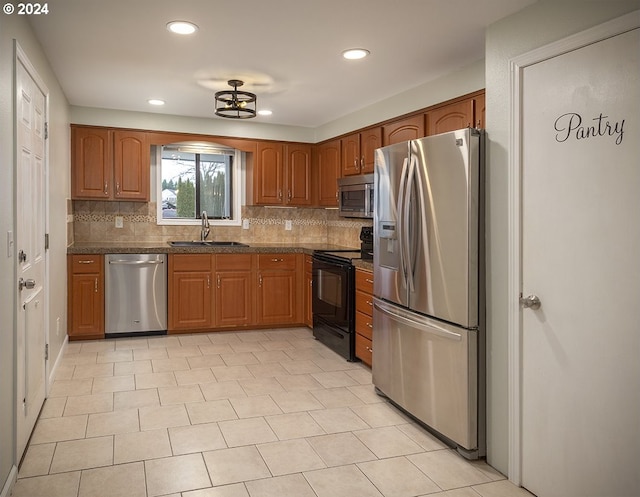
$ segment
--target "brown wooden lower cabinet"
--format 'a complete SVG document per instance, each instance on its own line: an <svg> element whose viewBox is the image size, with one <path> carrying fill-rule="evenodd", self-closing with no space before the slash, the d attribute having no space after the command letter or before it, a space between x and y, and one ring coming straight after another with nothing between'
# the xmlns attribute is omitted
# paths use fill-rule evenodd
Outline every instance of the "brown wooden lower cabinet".
<svg viewBox="0 0 640 497"><path fill-rule="evenodd" d="M250 254L221 254L216 256L216 267L215 312L215 327L246 326L254 324L255 320L254 314L255 300L253 284L253 263L254 257Z"/></svg>
<svg viewBox="0 0 640 497"><path fill-rule="evenodd" d="M210 331L257 326L259 327L302 324L304 320L302 292L303 288L303 254L250 254L170 254L169 259L169 307L169 332Z"/></svg>
<svg viewBox="0 0 640 497"><path fill-rule="evenodd" d="M91 254L87 255L69 255L67 265L69 286L68 293L68 334L70 340L104 338L104 261L102 255Z"/></svg>
<svg viewBox="0 0 640 497"><path fill-rule="evenodd" d="M302 320L298 309L300 301L300 287L297 274L301 274L299 260L299 256L295 254L258 254L257 287L257 298L258 324L268 325L294 324Z"/></svg>
<svg viewBox="0 0 640 497"><path fill-rule="evenodd" d="M373 273L359 268L356 271L356 355L365 364L372 366L373 352Z"/></svg>
<svg viewBox="0 0 640 497"><path fill-rule="evenodd" d="M169 256L168 272L168 325L169 331L180 330L190 330L209 329L213 327L213 294L212 283L214 259L215 255L207 254L173 254Z"/></svg>
<svg viewBox="0 0 640 497"><path fill-rule="evenodd" d="M312 258L310 255L305 255L305 259L304 296L304 301L305 305L304 312L304 321L305 325L311 328L313 327L313 313L312 304L313 295Z"/></svg>

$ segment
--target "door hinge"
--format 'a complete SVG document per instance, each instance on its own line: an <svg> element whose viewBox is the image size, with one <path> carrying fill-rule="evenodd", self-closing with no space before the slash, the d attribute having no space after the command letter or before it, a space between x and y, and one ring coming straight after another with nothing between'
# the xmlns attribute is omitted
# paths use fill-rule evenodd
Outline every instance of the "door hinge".
<svg viewBox="0 0 640 497"><path fill-rule="evenodd" d="M49 248L49 235L47 232L45 235L45 250L48 250Z"/></svg>
<svg viewBox="0 0 640 497"><path fill-rule="evenodd" d="M48 122L45 122L44 125L44 138L45 140L48 139Z"/></svg>
<svg viewBox="0 0 640 497"><path fill-rule="evenodd" d="M49 344L45 344L45 361L49 359Z"/></svg>

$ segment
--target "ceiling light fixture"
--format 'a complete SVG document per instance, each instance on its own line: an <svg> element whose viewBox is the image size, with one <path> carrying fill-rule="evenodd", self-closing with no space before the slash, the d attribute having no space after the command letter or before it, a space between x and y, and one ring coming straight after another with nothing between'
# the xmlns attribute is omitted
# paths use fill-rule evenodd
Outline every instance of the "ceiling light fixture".
<svg viewBox="0 0 640 497"><path fill-rule="evenodd" d="M167 29L172 32L178 34L185 35L189 35L194 33L198 30L198 26L188 21L172 21L167 24Z"/></svg>
<svg viewBox="0 0 640 497"><path fill-rule="evenodd" d="M160 99L149 99L148 102L150 105L159 106L165 105L165 101Z"/></svg>
<svg viewBox="0 0 640 497"><path fill-rule="evenodd" d="M352 49L349 49L342 52L342 56L346 59L350 60L354 60L361 59L367 57L370 53L368 50L360 48L356 48Z"/></svg>
<svg viewBox="0 0 640 497"><path fill-rule="evenodd" d="M226 90L215 92L215 114L220 117L238 119L244 119L256 117L256 95L252 93L236 89L244 84L241 80L232 79L227 82L234 90Z"/></svg>

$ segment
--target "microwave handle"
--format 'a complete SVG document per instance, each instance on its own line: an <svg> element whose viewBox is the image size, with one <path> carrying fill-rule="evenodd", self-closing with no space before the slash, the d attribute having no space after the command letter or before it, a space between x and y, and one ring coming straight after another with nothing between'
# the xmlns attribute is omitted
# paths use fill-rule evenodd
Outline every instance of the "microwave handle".
<svg viewBox="0 0 640 497"><path fill-rule="evenodd" d="M367 183L365 186L365 215L368 215L373 216L373 205L371 205L371 193L373 190L373 184Z"/></svg>

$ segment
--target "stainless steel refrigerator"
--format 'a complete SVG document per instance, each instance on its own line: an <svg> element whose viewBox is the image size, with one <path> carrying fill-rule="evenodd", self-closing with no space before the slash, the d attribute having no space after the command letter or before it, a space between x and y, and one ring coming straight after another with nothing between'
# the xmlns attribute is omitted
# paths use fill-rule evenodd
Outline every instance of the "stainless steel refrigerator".
<svg viewBox="0 0 640 497"><path fill-rule="evenodd" d="M485 455L484 378L484 345L483 194L481 190L484 132L468 128L376 149L375 158L373 382L377 389L470 459Z"/></svg>

